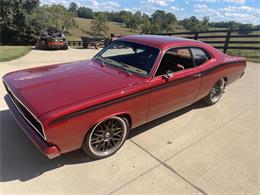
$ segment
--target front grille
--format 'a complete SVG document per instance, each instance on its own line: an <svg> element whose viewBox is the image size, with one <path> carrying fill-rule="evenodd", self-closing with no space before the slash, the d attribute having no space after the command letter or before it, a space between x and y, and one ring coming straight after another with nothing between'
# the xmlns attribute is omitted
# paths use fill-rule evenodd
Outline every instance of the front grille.
<svg viewBox="0 0 260 195"><path fill-rule="evenodd" d="M31 127L33 127L45 140L45 137L42 125L41 124L31 113L15 96L13 93L4 82L4 85L9 96L13 102L20 113L23 117L28 123Z"/></svg>

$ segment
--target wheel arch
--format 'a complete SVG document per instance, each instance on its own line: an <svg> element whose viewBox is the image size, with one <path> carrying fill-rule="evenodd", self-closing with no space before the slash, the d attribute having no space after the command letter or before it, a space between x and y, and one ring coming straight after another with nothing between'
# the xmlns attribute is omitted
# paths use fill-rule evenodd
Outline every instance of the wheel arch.
<svg viewBox="0 0 260 195"><path fill-rule="evenodd" d="M132 124L132 118L130 113L128 112L118 112L116 113L110 114L106 116L102 117L90 124L87 132L88 134L89 130L91 130L96 124L100 123L100 122L115 116L120 117L124 117L128 120L129 124L129 128L131 128Z"/></svg>
<svg viewBox="0 0 260 195"><path fill-rule="evenodd" d="M90 124L86 131L84 138L81 145L83 144L85 139L90 131L99 123L102 121L103 121L112 117L125 117L128 121L129 125L129 129L131 129L132 123L132 118L130 113L128 112L117 112L119 113L115 113L102 117L94 122Z"/></svg>
<svg viewBox="0 0 260 195"><path fill-rule="evenodd" d="M217 81L215 81L210 89L211 90L213 86L214 88L214 85L220 81L222 79L224 79L225 85L224 87L226 87L228 83L228 77L226 76L221 76L217 79L215 80Z"/></svg>
<svg viewBox="0 0 260 195"><path fill-rule="evenodd" d="M225 87L227 85L228 81L228 77L227 76L223 76L225 77L221 77L223 78L225 82Z"/></svg>

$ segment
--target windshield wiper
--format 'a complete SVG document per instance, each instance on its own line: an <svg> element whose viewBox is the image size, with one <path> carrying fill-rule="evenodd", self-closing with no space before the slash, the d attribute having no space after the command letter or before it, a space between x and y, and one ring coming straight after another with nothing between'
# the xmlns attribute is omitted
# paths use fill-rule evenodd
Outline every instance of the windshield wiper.
<svg viewBox="0 0 260 195"><path fill-rule="evenodd" d="M120 68L121 67L127 71L132 75L132 71L133 72L140 75L140 74L143 75L147 75L147 72L143 70L137 68L133 66L128 65L121 62L116 62L120 64Z"/></svg>
<svg viewBox="0 0 260 195"><path fill-rule="evenodd" d="M123 68L130 76L134 75L129 71L130 66L127 65L121 62L116 61L116 62L118 65L118 67Z"/></svg>
<svg viewBox="0 0 260 195"><path fill-rule="evenodd" d="M105 58L101 55L97 55L96 59L100 60L102 62L101 66L104 67L105 65L104 60Z"/></svg>

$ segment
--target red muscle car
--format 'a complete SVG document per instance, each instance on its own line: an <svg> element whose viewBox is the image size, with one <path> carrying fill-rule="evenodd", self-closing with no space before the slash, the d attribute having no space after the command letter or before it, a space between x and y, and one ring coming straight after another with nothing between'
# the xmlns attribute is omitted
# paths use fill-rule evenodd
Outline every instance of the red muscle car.
<svg viewBox="0 0 260 195"><path fill-rule="evenodd" d="M225 87L241 77L244 73L246 65L245 59L240 57L232 57L224 54L211 46L201 42L169 36L136 35L119 38L101 51L90 60L28 69L9 73L2 78L8 94L5 99L14 117L27 135L42 152L50 158L56 157L63 153L82 148L89 157L96 159L104 158L116 152L122 146L128 135L129 130L200 100L209 105L215 104L220 98Z"/></svg>

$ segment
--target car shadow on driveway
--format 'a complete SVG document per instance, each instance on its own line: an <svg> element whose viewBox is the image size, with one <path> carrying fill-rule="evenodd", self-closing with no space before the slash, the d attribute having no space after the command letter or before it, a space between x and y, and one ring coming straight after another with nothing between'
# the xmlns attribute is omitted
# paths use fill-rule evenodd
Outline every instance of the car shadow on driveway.
<svg viewBox="0 0 260 195"><path fill-rule="evenodd" d="M46 172L60 167L67 164L76 164L88 162L90 161L86 156L82 150L79 150L69 153L63 155L51 160L41 153L27 137L13 118L9 110L0 111L0 182L5 182L18 179L21 181L26 181L36 177Z"/></svg>
<svg viewBox="0 0 260 195"><path fill-rule="evenodd" d="M79 150L64 154L56 158L51 160L41 153L26 136L13 118L9 110L0 111L0 182L6 182L14 180L27 181L34 178L39 176L45 172L70 164L75 164L86 163L91 161L84 153L82 150ZM154 127L179 116L194 109L205 107L201 104L197 103L190 106L173 113L172 113L141 126L130 131L129 139Z"/></svg>

